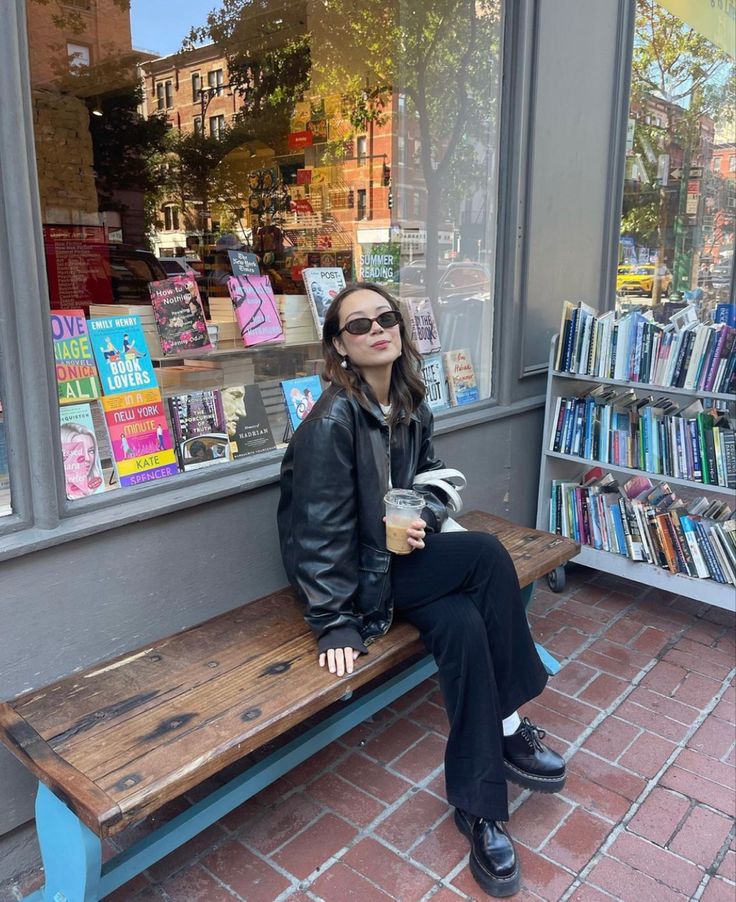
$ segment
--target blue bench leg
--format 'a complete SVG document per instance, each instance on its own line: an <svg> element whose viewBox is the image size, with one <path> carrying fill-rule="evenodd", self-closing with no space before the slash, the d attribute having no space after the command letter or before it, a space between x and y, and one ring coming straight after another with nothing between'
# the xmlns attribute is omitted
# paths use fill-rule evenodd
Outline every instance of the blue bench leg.
<svg viewBox="0 0 736 902"><path fill-rule="evenodd" d="M535 643L538 654L548 674L553 675L559 672L561 666L557 660L539 643ZM525 609L527 609L532 598L535 584L532 583L522 589L522 597Z"/></svg>
<svg viewBox="0 0 736 902"><path fill-rule="evenodd" d="M100 838L94 833L62 802L44 784L40 783L36 800L36 824L45 873L45 886L40 892L28 898L28 902L98 902L102 860L102 846Z"/></svg>

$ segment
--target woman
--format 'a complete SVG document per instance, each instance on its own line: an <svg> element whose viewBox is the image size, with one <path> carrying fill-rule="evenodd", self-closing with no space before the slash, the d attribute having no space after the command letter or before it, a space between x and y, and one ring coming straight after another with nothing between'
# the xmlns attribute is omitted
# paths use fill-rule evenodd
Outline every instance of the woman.
<svg viewBox="0 0 736 902"><path fill-rule="evenodd" d="M447 799L455 808L456 825L471 841L470 868L476 880L491 896L511 896L519 887L520 873L512 842L502 822L508 820L506 776L529 788L556 791L565 783L564 761L541 743L543 732L516 714L517 707L541 693L547 678L529 633L515 569L509 556L495 538L482 533L440 531L448 513L442 496L420 487L426 503L422 516L406 530L412 553L396 557L386 551L382 498L389 487L412 488L416 474L445 466L432 451L432 418L418 373L419 356L406 332L396 301L380 286L362 282L346 287L330 304L324 321L323 346L326 379L331 383L292 438L283 461L278 521L283 559L289 578L306 606L306 618L316 635L320 666L339 676L352 672L355 658L368 652L367 644L388 631L394 613L416 625L438 664L439 679L450 723L445 762Z"/></svg>

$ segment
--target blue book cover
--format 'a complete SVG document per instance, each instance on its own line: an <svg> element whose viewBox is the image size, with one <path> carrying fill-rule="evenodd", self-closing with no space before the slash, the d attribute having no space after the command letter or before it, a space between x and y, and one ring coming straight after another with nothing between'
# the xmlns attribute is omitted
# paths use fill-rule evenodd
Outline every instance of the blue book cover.
<svg viewBox="0 0 736 902"><path fill-rule="evenodd" d="M295 430L307 416L322 393L322 388L319 376L314 375L281 381L281 386L287 410L292 428Z"/></svg>
<svg viewBox="0 0 736 902"><path fill-rule="evenodd" d="M104 395L111 395L157 387L157 381L145 339L140 317L136 315L92 318L88 324L88 329Z"/></svg>
<svg viewBox="0 0 736 902"><path fill-rule="evenodd" d="M732 327L736 327L736 304L730 303L717 303L713 319L713 323L724 323Z"/></svg>

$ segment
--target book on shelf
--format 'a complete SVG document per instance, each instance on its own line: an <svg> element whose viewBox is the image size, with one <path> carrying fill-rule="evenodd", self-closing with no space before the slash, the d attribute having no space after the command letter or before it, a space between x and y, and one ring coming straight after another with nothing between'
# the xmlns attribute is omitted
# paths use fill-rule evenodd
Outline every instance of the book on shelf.
<svg viewBox="0 0 736 902"><path fill-rule="evenodd" d="M185 471L204 468L227 462L230 458L230 443L228 437L221 393L217 390L191 392L172 396L167 399L175 442L180 465Z"/></svg>
<svg viewBox="0 0 736 902"><path fill-rule="evenodd" d="M88 327L93 350L104 395L110 395L154 388L158 385L142 326L138 314L107 317L94 317L89 320Z"/></svg>
<svg viewBox="0 0 736 902"><path fill-rule="evenodd" d="M431 303L430 298L407 298L402 300L401 305L407 331L420 354L425 355L438 353L442 349L437 325Z"/></svg>
<svg viewBox="0 0 736 902"><path fill-rule="evenodd" d="M331 302L346 285L345 277L342 267L314 267L310 266L304 269L302 274L307 295L318 335L321 339L325 315Z"/></svg>
<svg viewBox="0 0 736 902"><path fill-rule="evenodd" d="M50 310L50 318L54 353L58 398L61 405L78 403L97 399L101 393L98 374L83 309L70 309L68 310Z"/></svg>
<svg viewBox="0 0 736 902"><path fill-rule="evenodd" d="M100 456L97 436L90 403L67 404L60 407L59 412L61 447L65 481L66 498L73 500L104 492L106 487Z"/></svg>
<svg viewBox="0 0 736 902"><path fill-rule="evenodd" d="M101 401L120 486L129 487L173 476L179 472L177 460L160 390L156 388L104 396Z"/></svg>
<svg viewBox="0 0 736 902"><path fill-rule="evenodd" d="M148 287L156 325L159 332L161 348L164 356L178 355L196 350L208 350L212 349L198 287L195 279L188 276L175 276L170 278L149 283Z"/></svg>
<svg viewBox="0 0 736 902"><path fill-rule="evenodd" d="M554 360L557 371L620 381L681 388L690 391L732 394L736 391L736 330L726 313L716 322L693 320L694 314L675 323L662 324L654 320L651 311L644 312L634 311L618 316L613 311L599 315L585 304L573 305L565 301Z"/></svg>
<svg viewBox="0 0 736 902"><path fill-rule="evenodd" d="M245 347L268 343L281 342L284 338L284 332L269 277L257 275L239 275L229 277L227 283L242 341Z"/></svg>
<svg viewBox="0 0 736 902"><path fill-rule="evenodd" d="M575 481L552 479L549 510L549 527L551 532L561 534L599 550L624 556L635 562L646 562L681 575L736 585L736 523L731 507L720 501L716 507L707 499L687 502L677 496L666 483L658 484L644 477L633 477L621 485L612 475L596 468L585 472Z"/></svg>
<svg viewBox="0 0 736 902"><path fill-rule="evenodd" d="M238 459L275 448L275 441L270 427L267 413L259 386L255 384L227 386L221 394L231 458Z"/></svg>
<svg viewBox="0 0 736 902"><path fill-rule="evenodd" d="M281 381L281 388L291 428L295 430L308 415L322 393L322 384L319 375L310 375Z"/></svg>
<svg viewBox="0 0 736 902"><path fill-rule="evenodd" d="M423 357L421 363L421 374L426 390L425 399L430 408L434 411L446 409L449 405L447 389L447 383L441 354L435 353Z"/></svg>
<svg viewBox="0 0 736 902"><path fill-rule="evenodd" d="M460 406L478 401L480 397L479 389L469 349L459 349L445 352L442 355L446 375L449 401L452 406Z"/></svg>

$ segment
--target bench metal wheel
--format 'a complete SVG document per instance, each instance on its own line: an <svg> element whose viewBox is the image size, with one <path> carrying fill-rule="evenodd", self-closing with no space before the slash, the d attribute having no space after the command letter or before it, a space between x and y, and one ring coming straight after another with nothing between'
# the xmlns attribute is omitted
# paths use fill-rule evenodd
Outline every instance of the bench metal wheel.
<svg viewBox="0 0 736 902"><path fill-rule="evenodd" d="M559 566L547 574L547 580L550 590L557 593L562 592L566 583L565 567Z"/></svg>

